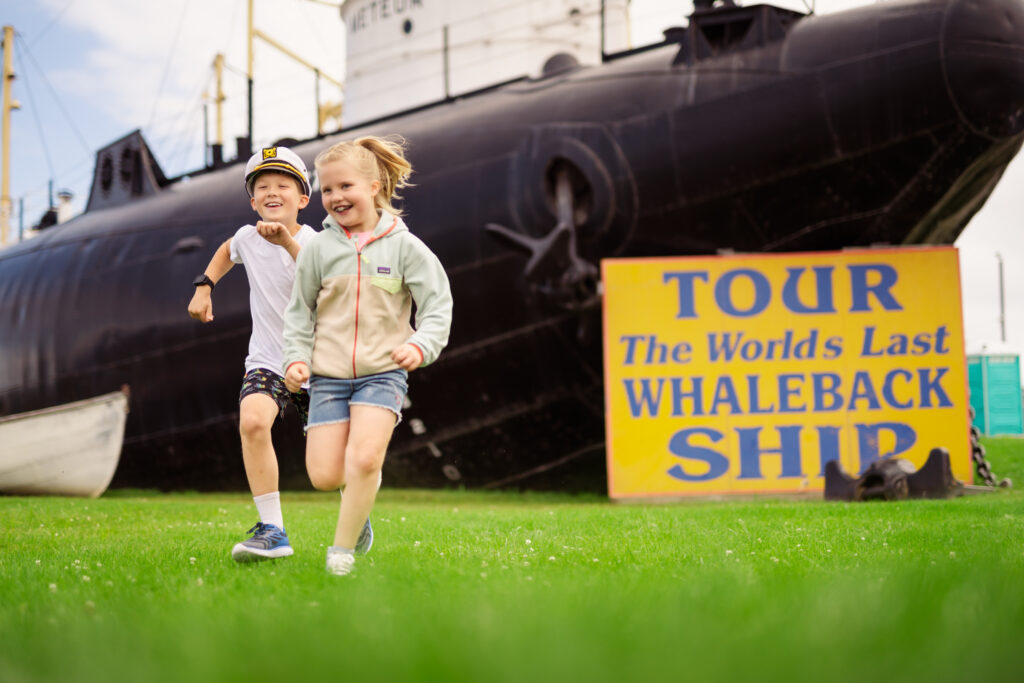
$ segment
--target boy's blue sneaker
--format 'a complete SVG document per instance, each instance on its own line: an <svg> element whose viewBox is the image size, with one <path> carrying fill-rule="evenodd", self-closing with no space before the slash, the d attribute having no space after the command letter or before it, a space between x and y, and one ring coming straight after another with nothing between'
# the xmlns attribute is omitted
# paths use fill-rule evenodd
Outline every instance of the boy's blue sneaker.
<svg viewBox="0 0 1024 683"><path fill-rule="evenodd" d="M357 541L355 548L355 553L364 554L368 552L372 546L374 537L372 528L369 517L368 517Z"/></svg>
<svg viewBox="0 0 1024 683"><path fill-rule="evenodd" d="M293 555L293 550L285 531L272 524L266 524L259 522L246 533L253 533L253 537L235 545L232 550L232 558L238 562L246 562L283 557Z"/></svg>

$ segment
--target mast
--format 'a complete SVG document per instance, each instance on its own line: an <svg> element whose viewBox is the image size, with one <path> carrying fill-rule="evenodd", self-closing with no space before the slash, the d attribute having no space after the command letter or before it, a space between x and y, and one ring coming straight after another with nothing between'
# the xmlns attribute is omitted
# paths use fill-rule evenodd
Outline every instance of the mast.
<svg viewBox="0 0 1024 683"><path fill-rule="evenodd" d="M316 79L317 134L321 135L324 122L332 116L340 116L340 104L320 103L320 80L324 79L335 85L340 91L344 87L342 83L324 73L317 67L284 46L269 35L254 27L253 12L253 6L254 0L248 0L248 27L247 31L248 53L248 133L250 145L254 144L253 139L253 85L254 81L253 66L253 44L255 38L259 38L269 45L298 63L314 72ZM319 0L308 0L331 6L337 6L332 3Z"/></svg>

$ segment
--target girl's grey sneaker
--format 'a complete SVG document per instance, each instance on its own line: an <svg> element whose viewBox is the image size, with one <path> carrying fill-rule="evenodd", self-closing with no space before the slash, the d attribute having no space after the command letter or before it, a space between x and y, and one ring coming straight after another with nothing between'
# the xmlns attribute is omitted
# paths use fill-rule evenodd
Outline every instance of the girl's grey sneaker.
<svg viewBox="0 0 1024 683"><path fill-rule="evenodd" d="M354 568L355 558L351 551L339 549L337 546L332 546L327 549L326 564L326 570L330 573L341 576L349 574Z"/></svg>
<svg viewBox="0 0 1024 683"><path fill-rule="evenodd" d="M232 558L238 562L247 562L278 558L293 555L293 550L285 531L272 524L266 524L259 522L246 532L254 534L251 538L235 545L232 550Z"/></svg>
<svg viewBox="0 0 1024 683"><path fill-rule="evenodd" d="M355 546L355 553L364 554L368 552L372 546L374 537L372 528L369 517L368 517L360 533L360 535Z"/></svg>

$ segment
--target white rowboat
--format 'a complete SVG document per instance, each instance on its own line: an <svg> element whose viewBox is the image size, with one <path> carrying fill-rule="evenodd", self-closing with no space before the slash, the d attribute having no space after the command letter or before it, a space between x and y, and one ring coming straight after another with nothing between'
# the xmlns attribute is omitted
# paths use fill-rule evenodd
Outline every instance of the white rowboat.
<svg viewBox="0 0 1024 683"><path fill-rule="evenodd" d="M17 495L60 495L97 497L104 492L112 479L120 457L128 408L128 392L126 386L123 390L80 401L0 418L0 492Z"/></svg>

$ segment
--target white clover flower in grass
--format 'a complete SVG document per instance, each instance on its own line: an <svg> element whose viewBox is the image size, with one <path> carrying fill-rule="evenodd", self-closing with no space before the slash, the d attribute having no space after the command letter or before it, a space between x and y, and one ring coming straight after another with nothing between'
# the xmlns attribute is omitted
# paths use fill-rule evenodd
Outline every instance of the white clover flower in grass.
<svg viewBox="0 0 1024 683"><path fill-rule="evenodd" d="M199 586L203 586L204 583L202 578L200 577L199 576L196 580L196 585Z"/></svg>
<svg viewBox="0 0 1024 683"><path fill-rule="evenodd" d="M36 558L35 563L37 566L41 564L41 560L37 559Z"/></svg>
<svg viewBox="0 0 1024 683"><path fill-rule="evenodd" d="M725 552L726 555L731 555L733 554L733 550L729 549L725 550Z"/></svg>
<svg viewBox="0 0 1024 683"><path fill-rule="evenodd" d="M189 560L190 564L194 565L196 562L196 558L194 557L190 557Z"/></svg>
<svg viewBox="0 0 1024 683"><path fill-rule="evenodd" d="M529 539L526 539L525 542L526 545L529 545L533 542Z"/></svg>
<svg viewBox="0 0 1024 683"><path fill-rule="evenodd" d="M550 561L556 561L556 557L554 556L549 556L548 559Z"/></svg>
<svg viewBox="0 0 1024 683"><path fill-rule="evenodd" d="M91 580L91 578L87 575L82 575L82 580L85 582L90 582Z"/></svg>
<svg viewBox="0 0 1024 683"><path fill-rule="evenodd" d="M56 593L58 588L56 583L50 583L49 585L49 589L51 593Z"/></svg>

